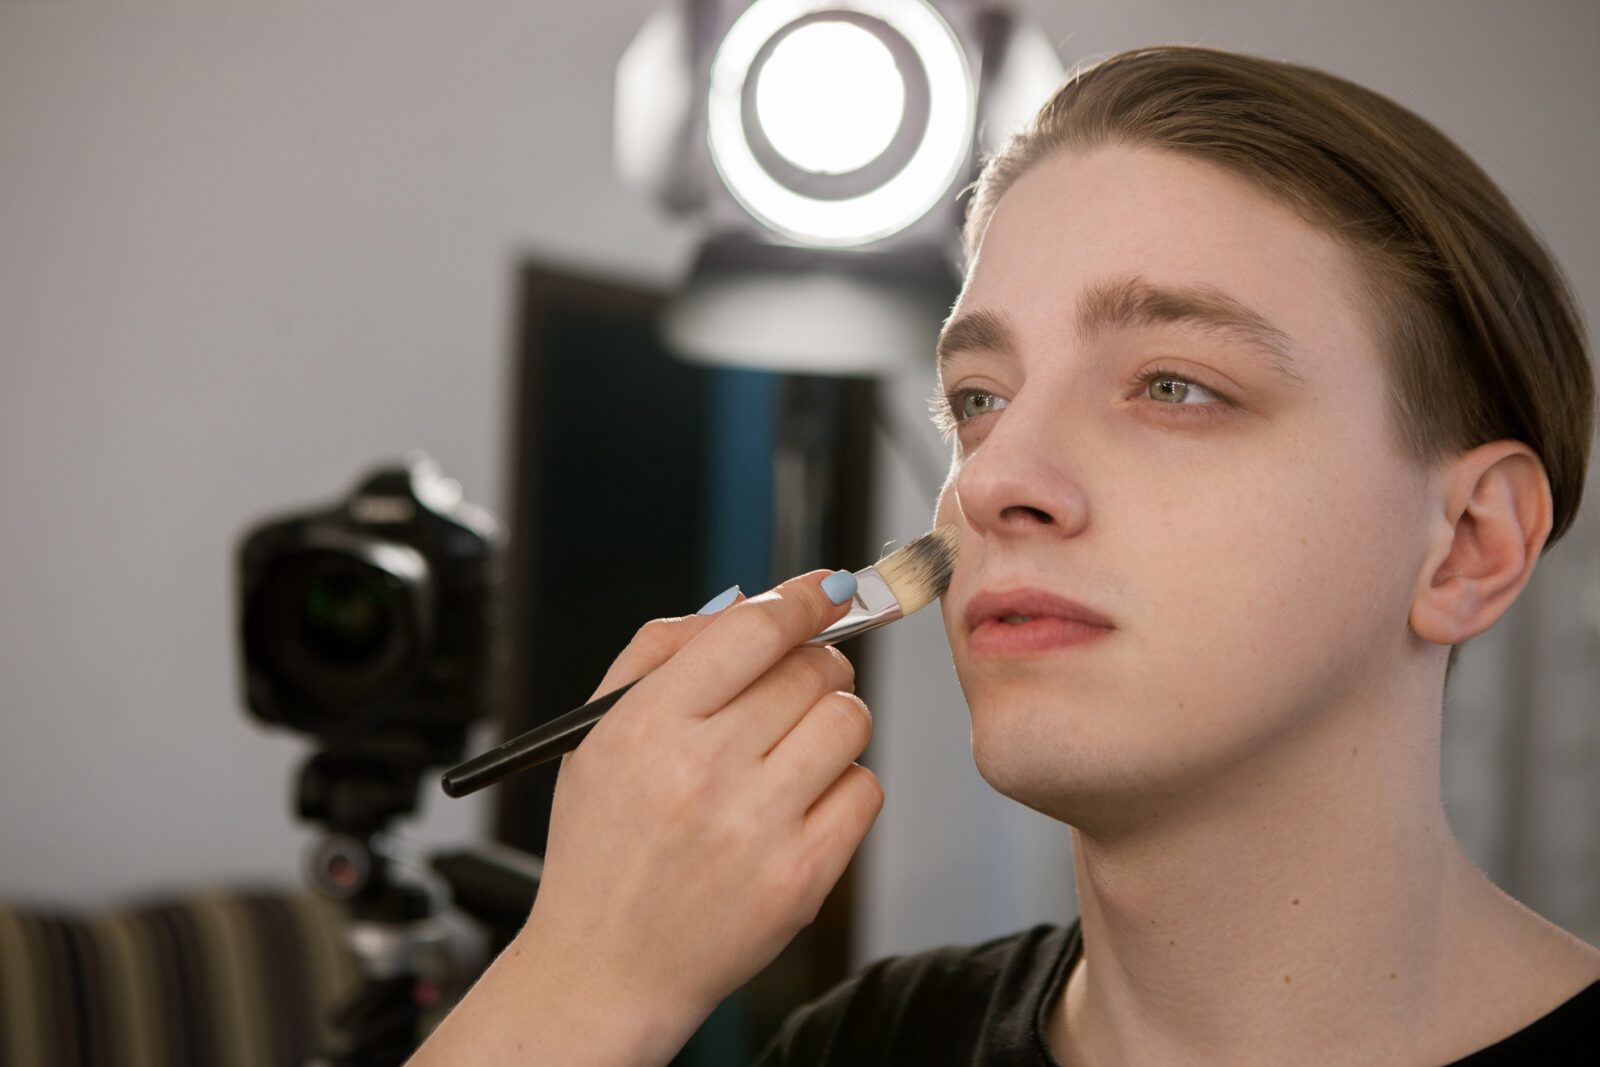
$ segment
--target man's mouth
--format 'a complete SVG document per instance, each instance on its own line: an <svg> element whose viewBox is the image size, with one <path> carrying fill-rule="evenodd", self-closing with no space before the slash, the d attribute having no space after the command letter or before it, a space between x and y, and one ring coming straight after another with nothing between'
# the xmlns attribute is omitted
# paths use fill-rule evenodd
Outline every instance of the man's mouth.
<svg viewBox="0 0 1600 1067"><path fill-rule="evenodd" d="M1045 618L1056 618L1079 622L1093 627L1114 628L1110 619L1099 611L1051 592L1036 588L1017 588L1008 590L983 590L972 597L965 606L964 617L969 631L986 622L996 622L1007 625L1020 626Z"/></svg>
<svg viewBox="0 0 1600 1067"><path fill-rule="evenodd" d="M967 650L975 657L1023 657L1057 652L1096 643L1115 629L1109 618L1098 611L1054 593L1036 587L981 591L968 601L963 614L968 627Z"/></svg>

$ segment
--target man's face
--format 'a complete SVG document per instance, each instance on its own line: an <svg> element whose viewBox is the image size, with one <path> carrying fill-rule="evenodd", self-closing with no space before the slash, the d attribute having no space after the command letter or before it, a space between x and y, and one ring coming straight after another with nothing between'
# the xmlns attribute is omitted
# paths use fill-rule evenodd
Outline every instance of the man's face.
<svg viewBox="0 0 1600 1067"><path fill-rule="evenodd" d="M1357 295L1357 260L1329 236L1239 178L1210 164L1155 150L1111 146L1059 156L1026 173L1000 201L949 325L980 310L1007 320L1015 347L1006 352L991 333L958 345L940 371L941 392L972 391L955 400L962 422L936 516L959 525L963 550L942 609L960 682L970 705L975 759L986 780L1008 796L1075 825L1171 803L1259 768L1342 709L1364 711L1406 662L1409 606L1425 548L1427 474L1397 454L1385 427L1385 378ZM1047 647L1027 651L1021 631L975 642L965 614L976 594L1028 589L1068 598L1104 615L1114 627L1084 644L1050 645L1057 623L1029 623Z"/></svg>

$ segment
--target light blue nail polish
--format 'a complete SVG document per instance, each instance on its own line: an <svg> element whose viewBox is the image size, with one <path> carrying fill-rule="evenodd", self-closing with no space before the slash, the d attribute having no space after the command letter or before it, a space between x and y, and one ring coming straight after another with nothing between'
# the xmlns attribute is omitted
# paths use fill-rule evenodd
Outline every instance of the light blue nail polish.
<svg viewBox="0 0 1600 1067"><path fill-rule="evenodd" d="M846 570L839 570L823 579L821 586L823 591L835 605L840 605L851 599L857 590L858 583L854 574Z"/></svg>
<svg viewBox="0 0 1600 1067"><path fill-rule="evenodd" d="M740 591L739 585L735 584L717 595L707 602L696 614L707 615L713 614L731 605L737 597Z"/></svg>

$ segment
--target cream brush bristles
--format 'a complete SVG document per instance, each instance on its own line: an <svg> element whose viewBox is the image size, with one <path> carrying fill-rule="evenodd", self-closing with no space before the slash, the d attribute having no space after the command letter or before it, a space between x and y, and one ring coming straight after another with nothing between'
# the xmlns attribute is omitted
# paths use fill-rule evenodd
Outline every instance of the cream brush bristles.
<svg viewBox="0 0 1600 1067"><path fill-rule="evenodd" d="M914 613L941 596L947 589L958 553L959 531L953 524L947 524L916 539L868 568L855 572L858 586L850 612L804 644L813 646L832 644Z"/></svg>

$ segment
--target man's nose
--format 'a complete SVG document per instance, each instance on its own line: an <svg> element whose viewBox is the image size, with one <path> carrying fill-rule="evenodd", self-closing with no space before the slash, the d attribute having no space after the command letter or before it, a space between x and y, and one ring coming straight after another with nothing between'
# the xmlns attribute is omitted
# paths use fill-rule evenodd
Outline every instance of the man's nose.
<svg viewBox="0 0 1600 1067"><path fill-rule="evenodd" d="M994 425L963 463L953 484L957 505L967 524L977 532L999 535L1048 534L1067 538L1081 532L1088 520L1088 501L1075 467L1078 455L1058 416L1019 399L993 417Z"/></svg>

